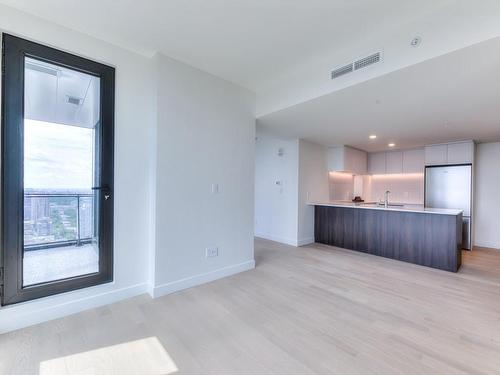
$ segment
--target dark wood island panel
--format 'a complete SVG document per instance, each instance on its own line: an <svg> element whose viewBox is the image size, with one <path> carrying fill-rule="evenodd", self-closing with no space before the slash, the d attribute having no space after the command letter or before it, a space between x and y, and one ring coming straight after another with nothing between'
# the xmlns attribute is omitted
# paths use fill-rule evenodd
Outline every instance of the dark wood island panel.
<svg viewBox="0 0 500 375"><path fill-rule="evenodd" d="M457 272L461 265L462 215L453 215L369 209L364 209L345 207L321 206L315 205L315 241L321 243L416 264L453 272Z"/></svg>

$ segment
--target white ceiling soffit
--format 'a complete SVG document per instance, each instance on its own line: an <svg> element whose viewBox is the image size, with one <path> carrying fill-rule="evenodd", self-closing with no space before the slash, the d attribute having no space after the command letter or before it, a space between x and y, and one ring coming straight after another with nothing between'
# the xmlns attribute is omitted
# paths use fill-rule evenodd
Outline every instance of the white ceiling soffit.
<svg viewBox="0 0 500 375"><path fill-rule="evenodd" d="M260 89L257 96L257 117L262 116L345 88L460 49L500 36L500 1L487 0L483 1L439 1L435 3L436 7L425 12L416 12L414 18L402 24L390 22L379 29L365 29L365 34L362 40L354 40L348 45L339 45L336 49L325 50L323 55L312 58L276 76ZM354 74L348 74L335 80L330 79L331 71L367 54L375 50L383 50L384 63L374 65ZM411 40L417 36L421 38L421 44L416 48L411 46ZM421 2L412 2L417 5Z"/></svg>
<svg viewBox="0 0 500 375"><path fill-rule="evenodd" d="M158 51L168 56L257 92L259 114L266 114L328 93L338 89L459 48L499 35L500 2L496 0L426 0L412 1L390 0L359 0L355 1L335 0L209 0L150 0L143 2L132 0L42 0L0 0L4 4L89 35L149 56ZM334 68L372 51L384 49L384 63L344 79L331 81L329 75ZM424 39L419 49L409 49L408 44L416 34Z"/></svg>
<svg viewBox="0 0 500 375"><path fill-rule="evenodd" d="M259 131L286 137L301 138L326 145L345 144L369 151L386 150L388 142L395 142L398 148L410 148L432 143L471 139L485 142L500 141L500 107L498 103L500 96L500 41L499 37L397 71L285 109L259 118L258 123ZM368 140L371 133L378 136L376 140Z"/></svg>
<svg viewBox="0 0 500 375"><path fill-rule="evenodd" d="M27 58L25 64L25 118L34 120L82 127L93 128L99 119L99 107L100 89L99 78L62 67L30 58Z"/></svg>

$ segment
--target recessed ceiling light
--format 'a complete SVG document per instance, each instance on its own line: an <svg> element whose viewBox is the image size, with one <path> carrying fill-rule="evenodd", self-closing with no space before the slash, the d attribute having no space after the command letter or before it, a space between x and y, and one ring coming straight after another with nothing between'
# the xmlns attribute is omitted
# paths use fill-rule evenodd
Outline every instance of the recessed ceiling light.
<svg viewBox="0 0 500 375"><path fill-rule="evenodd" d="M388 146L391 147L395 147L396 144L394 143L389 143Z"/></svg>
<svg viewBox="0 0 500 375"><path fill-rule="evenodd" d="M373 139L372 140L377 138L377 136L375 135L371 135L370 134L369 139Z"/></svg>

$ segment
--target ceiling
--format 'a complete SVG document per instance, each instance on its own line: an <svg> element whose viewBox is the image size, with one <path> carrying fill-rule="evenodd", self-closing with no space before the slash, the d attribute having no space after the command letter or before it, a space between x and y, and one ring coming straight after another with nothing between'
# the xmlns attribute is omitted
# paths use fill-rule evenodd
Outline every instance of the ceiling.
<svg viewBox="0 0 500 375"><path fill-rule="evenodd" d="M344 50L357 43L384 30L391 30L453 2L449 0L426 0L412 1L390 0L224 0L84 0L0 0L3 4L146 55L151 55L159 51L171 57L257 92L285 72L332 51Z"/></svg>
<svg viewBox="0 0 500 375"><path fill-rule="evenodd" d="M94 128L99 119L100 79L96 77L60 66L27 57L25 65L25 118L34 120L90 128Z"/></svg>
<svg viewBox="0 0 500 375"><path fill-rule="evenodd" d="M258 127L260 131L288 137L301 138L327 145L348 145L368 151L379 151L388 149L388 142L396 142L396 148L412 148L434 143L472 139L483 142L500 141L500 38L496 38L397 71L288 108L259 118ZM377 140L368 140L371 134L377 135Z"/></svg>
<svg viewBox="0 0 500 375"><path fill-rule="evenodd" d="M418 147L424 144L464 139L487 141L500 140L500 112L497 107L500 77L500 39L485 40L500 35L500 3L496 0L426 0L412 1L390 0L165 0L0 0L2 4L84 33L149 57L159 52L254 91L257 95L258 129L288 137L299 137L328 145L345 144L371 151L386 149L389 142L396 142L396 148ZM329 79L330 69L374 50L383 50L383 63L335 81ZM416 35L424 37L420 48L409 47L409 41ZM377 141L368 141L368 135L377 134Z"/></svg>

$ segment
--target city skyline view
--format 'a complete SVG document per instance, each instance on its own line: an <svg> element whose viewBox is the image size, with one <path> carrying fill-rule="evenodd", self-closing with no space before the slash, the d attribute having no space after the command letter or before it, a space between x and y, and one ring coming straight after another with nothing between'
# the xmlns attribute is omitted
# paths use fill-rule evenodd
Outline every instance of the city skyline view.
<svg viewBox="0 0 500 375"><path fill-rule="evenodd" d="M91 191L93 180L93 129L54 123L25 119L24 126L24 230L24 245L28 246L65 241L78 241L92 237L93 233L93 198Z"/></svg>

